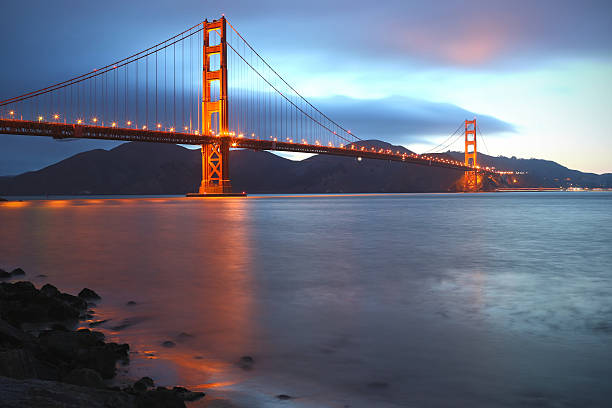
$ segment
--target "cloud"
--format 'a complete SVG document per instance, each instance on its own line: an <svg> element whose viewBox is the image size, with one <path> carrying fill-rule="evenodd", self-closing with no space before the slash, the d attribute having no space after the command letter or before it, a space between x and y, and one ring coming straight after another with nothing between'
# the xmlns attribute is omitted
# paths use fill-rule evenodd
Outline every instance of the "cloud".
<svg viewBox="0 0 612 408"><path fill-rule="evenodd" d="M515 126L497 118L472 112L455 105L446 103L439 103L418 99L400 96L395 96L379 99L358 99L341 96L313 100L313 103L334 120L346 126L362 139L378 139L397 144L423 143L427 141L429 136L440 136L449 135L466 119L477 117L480 128L488 134L508 132L516 132Z"/></svg>

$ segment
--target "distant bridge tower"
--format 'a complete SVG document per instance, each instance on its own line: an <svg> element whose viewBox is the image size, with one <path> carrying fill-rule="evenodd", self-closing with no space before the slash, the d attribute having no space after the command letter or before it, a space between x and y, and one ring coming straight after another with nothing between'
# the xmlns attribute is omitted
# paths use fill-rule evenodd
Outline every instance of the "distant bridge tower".
<svg viewBox="0 0 612 408"><path fill-rule="evenodd" d="M202 121L202 135L216 135L220 142L203 144L201 148L202 158L202 177L199 194L227 194L232 192L231 183L229 177L229 152L228 113L227 56L226 27L226 19L223 17L211 22L203 21L203 78ZM210 45L212 37L214 45Z"/></svg>
<svg viewBox="0 0 612 408"><path fill-rule="evenodd" d="M464 180L465 182L465 191L475 191L478 187L478 177L476 169L477 163L477 152L476 129L477 128L476 121L476 117L472 121L468 120L465 120L465 164L474 167L474 170L465 172Z"/></svg>

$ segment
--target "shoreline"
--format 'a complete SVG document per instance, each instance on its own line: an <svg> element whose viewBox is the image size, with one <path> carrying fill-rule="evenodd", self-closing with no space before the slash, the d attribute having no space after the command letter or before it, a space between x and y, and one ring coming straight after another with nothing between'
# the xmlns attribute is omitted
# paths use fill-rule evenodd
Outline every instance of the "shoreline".
<svg viewBox="0 0 612 408"><path fill-rule="evenodd" d="M202 399L206 394L177 386L171 388L156 387L153 379L146 376L122 388L110 383L117 378L117 365L128 365L130 345L107 342L102 332L84 328L76 329L83 320L91 319L95 314L95 302L101 297L91 289L85 288L76 296L60 292L54 285L46 284L37 289L31 282L22 279L26 274L20 267L10 272L0 269L0 361L0 393L3 397L2 405L6 407L68 406L107 407L127 408L134 407L186 407L185 403ZM8 283L6 279L18 279Z"/></svg>

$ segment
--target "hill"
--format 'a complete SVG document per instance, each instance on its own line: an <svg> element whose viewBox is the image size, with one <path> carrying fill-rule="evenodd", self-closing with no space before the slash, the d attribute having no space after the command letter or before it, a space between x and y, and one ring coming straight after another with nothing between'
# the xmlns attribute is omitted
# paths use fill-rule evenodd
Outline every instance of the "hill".
<svg viewBox="0 0 612 408"><path fill-rule="evenodd" d="M201 167L199 150L192 150L176 145L131 142L123 144L111 150L93 150L81 153L42 169L11 177L0 177L0 195L71 195L94 194L182 194L196 190L200 183ZM243 150L232 150L230 154L230 172L234 190L252 193L408 192L433 192L454 191L456 183L462 175L461 171L426 167L417 165L366 159L359 161L354 158L319 155L300 161L292 161L267 152ZM520 179L520 186L558 186L571 181L591 187L612 187L612 174L598 175L570 170L553 162L533 159L529 160L479 155L481 163L503 169L516 169L530 172ZM367 141L368 144L408 152L405 148L378 141ZM450 152L445 154L461 160L461 154Z"/></svg>

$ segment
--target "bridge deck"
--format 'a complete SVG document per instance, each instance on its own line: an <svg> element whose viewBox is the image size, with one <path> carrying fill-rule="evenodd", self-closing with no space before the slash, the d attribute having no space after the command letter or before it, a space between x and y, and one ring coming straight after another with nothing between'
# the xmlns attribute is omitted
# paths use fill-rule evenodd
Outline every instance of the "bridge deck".
<svg viewBox="0 0 612 408"><path fill-rule="evenodd" d="M263 150L297 152L334 155L403 162L466 171L471 171L475 169L460 162L438 157L413 154L405 154L382 149L371 148L352 144L342 147L337 147L245 138L230 136L219 136L141 129L98 126L68 124L49 122L41 122L6 119L0 119L0 134L5 134L52 137L56 139L84 138L91 139L164 143L192 145L200 145L208 143L217 143L223 139L227 140L231 147L258 150ZM477 172L494 174L496 170L485 168L477 168Z"/></svg>

